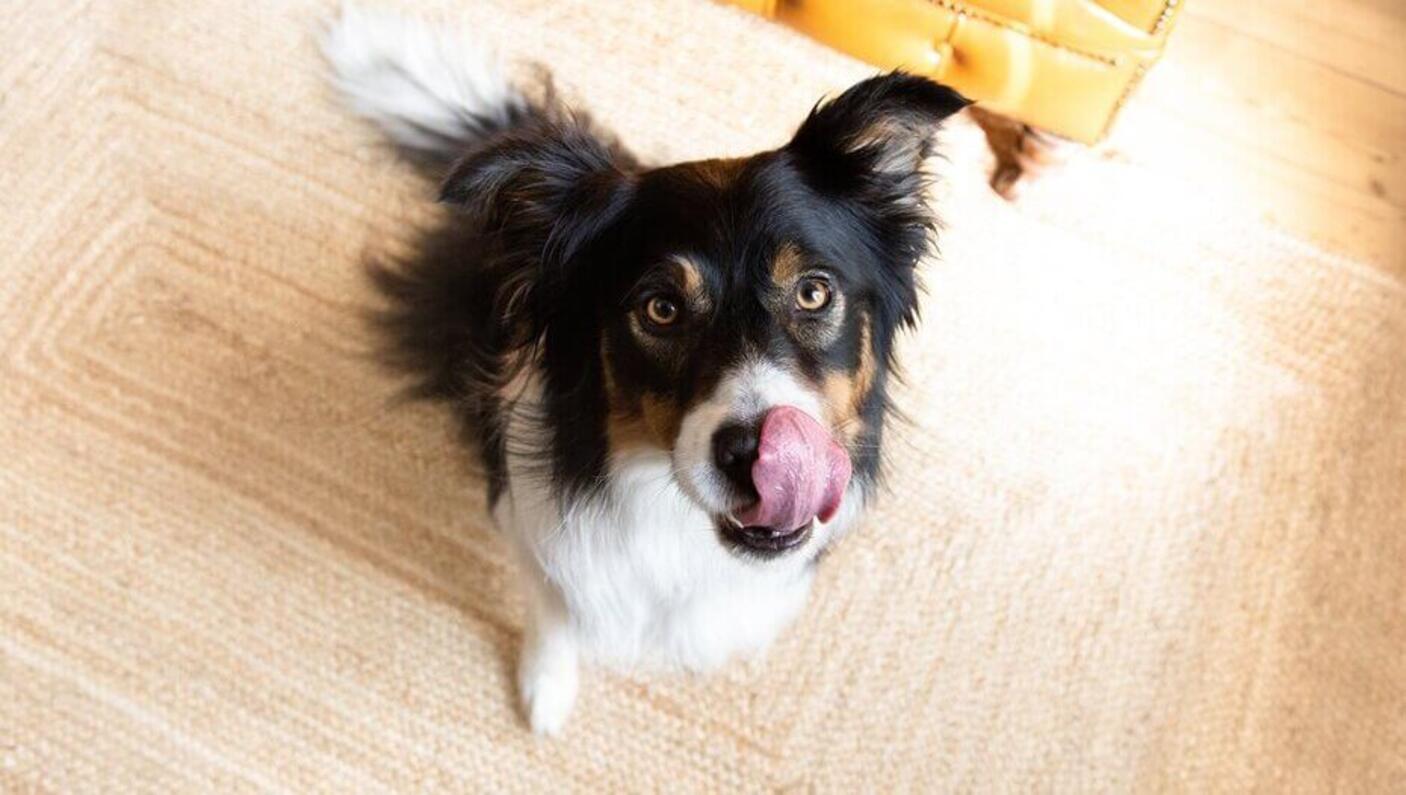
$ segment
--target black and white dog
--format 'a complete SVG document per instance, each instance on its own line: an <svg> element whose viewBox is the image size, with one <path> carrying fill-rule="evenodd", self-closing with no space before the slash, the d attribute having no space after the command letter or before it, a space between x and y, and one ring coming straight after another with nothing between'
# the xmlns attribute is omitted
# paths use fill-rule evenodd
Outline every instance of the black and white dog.
<svg viewBox="0 0 1406 795"><path fill-rule="evenodd" d="M382 317L395 365L414 378L416 392L452 406L484 468L494 518L518 554L532 611L518 673L522 704L534 731L556 733L576 700L579 660L703 669L766 646L804 606L818 556L853 524L878 476L896 331L916 321L915 265L928 249L935 223L925 199L932 134L940 121L968 103L951 89L900 72L866 80L812 110L787 145L749 157L656 166L642 164L584 118L551 98L532 100L504 80L483 53L457 38L399 17L346 8L323 42L338 86L354 110L375 122L402 150L443 174L440 200L457 212L426 236L417 255L373 271L388 307Z"/></svg>

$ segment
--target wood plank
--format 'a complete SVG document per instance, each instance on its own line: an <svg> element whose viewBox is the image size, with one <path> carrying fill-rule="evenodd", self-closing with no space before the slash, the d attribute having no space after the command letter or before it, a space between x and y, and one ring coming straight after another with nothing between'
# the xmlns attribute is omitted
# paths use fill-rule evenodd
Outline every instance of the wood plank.
<svg viewBox="0 0 1406 795"><path fill-rule="evenodd" d="M1309 56L1259 36L1249 14L1229 21L1189 13L1179 23L1162 62L1152 70L1126 110L1106 147L1136 162L1189 179L1250 208L1277 225L1335 251L1368 260L1392 272L1406 274L1406 97L1342 68L1346 43L1338 40L1330 50ZM1279 10L1277 19L1290 19L1304 37L1314 20ZM1361 6L1378 17L1396 19Z"/></svg>
<svg viewBox="0 0 1406 795"><path fill-rule="evenodd" d="M1397 94L1406 94L1406 4L1396 0L1359 0L1325 3L1308 0L1281 0L1275 3L1265 3L1254 0L1218 0L1214 2L1189 4L1184 13L1186 17L1211 22L1325 66L1332 70Z"/></svg>

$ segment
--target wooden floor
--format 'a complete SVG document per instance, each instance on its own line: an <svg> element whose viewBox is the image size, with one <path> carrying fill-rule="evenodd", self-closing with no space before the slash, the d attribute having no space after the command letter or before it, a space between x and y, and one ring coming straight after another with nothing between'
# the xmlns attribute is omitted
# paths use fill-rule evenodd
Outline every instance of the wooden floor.
<svg viewBox="0 0 1406 795"><path fill-rule="evenodd" d="M1333 251L1367 261L1397 275L1406 275L1406 3L1401 0L1281 0L1272 4L1248 0L1206 0L1190 3L1178 20L1163 60L1151 71L1101 151L1107 156L1122 156L1224 191L1227 198L1255 209L1262 218Z"/></svg>

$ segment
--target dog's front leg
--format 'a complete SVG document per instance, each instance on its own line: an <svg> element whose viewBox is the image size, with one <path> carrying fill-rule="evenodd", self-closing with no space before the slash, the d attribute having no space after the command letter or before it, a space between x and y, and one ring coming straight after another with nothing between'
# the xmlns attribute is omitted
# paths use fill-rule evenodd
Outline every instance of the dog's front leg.
<svg viewBox="0 0 1406 795"><path fill-rule="evenodd" d="M573 707L578 692L579 658L577 639L561 595L538 569L524 578L528 580L529 615L518 671L519 695L524 713L533 731L539 734L554 735L561 730Z"/></svg>

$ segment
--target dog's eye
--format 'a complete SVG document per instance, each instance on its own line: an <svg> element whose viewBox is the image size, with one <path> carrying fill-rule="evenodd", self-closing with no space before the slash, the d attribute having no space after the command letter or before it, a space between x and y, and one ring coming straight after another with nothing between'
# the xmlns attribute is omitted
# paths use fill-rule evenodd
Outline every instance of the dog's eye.
<svg viewBox="0 0 1406 795"><path fill-rule="evenodd" d="M679 319L681 313L678 304L673 300L664 296L654 296L647 300L643 308L643 313L647 321L654 326L661 327L672 325Z"/></svg>
<svg viewBox="0 0 1406 795"><path fill-rule="evenodd" d="M828 306L831 300L831 288L825 280L815 277L810 277L801 280L796 289L796 303L799 308L808 312L816 312Z"/></svg>

